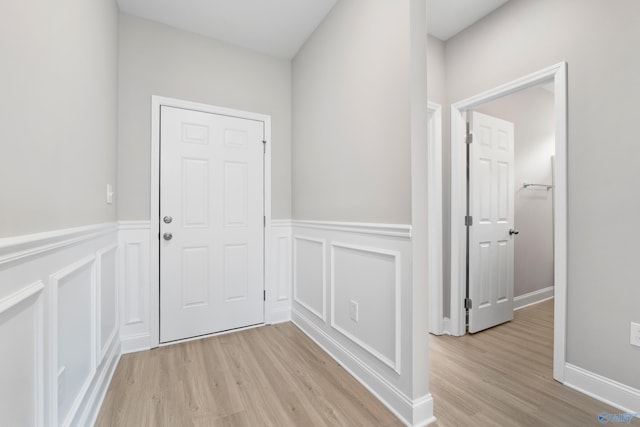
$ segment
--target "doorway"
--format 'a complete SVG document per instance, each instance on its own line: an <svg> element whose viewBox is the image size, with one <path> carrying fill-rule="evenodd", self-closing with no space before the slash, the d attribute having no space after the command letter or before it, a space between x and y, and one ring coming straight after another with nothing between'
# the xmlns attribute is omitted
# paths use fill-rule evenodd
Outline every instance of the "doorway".
<svg viewBox="0 0 640 427"><path fill-rule="evenodd" d="M553 258L554 270L553 274L555 290L554 319L554 349L553 372L554 379L564 382L566 326L567 215L567 65L563 62L452 105L451 128L452 141L451 154L451 322L451 334L460 336L466 334L466 315L465 302L466 296L467 252L468 248L466 219L467 211L466 158L467 113L480 106L489 102L526 89L546 84L552 84L555 96L554 104L555 118L555 167L554 188L555 202L553 208L553 216L555 229L553 239L554 253Z"/></svg>
<svg viewBox="0 0 640 427"><path fill-rule="evenodd" d="M263 324L265 320L265 259L270 230L270 116L155 96L152 100L151 241L151 297L149 308L152 329L151 346L205 336L225 331Z"/></svg>

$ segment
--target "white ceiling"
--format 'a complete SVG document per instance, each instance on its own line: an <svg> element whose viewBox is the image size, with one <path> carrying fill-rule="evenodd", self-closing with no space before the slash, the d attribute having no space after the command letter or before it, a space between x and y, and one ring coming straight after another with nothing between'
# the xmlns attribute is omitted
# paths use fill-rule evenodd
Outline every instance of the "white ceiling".
<svg viewBox="0 0 640 427"><path fill-rule="evenodd" d="M499 7L506 3L509 0L428 0L428 33L443 41L447 40L492 12Z"/></svg>
<svg viewBox="0 0 640 427"><path fill-rule="evenodd" d="M118 0L120 11L154 21L275 56L288 59L293 57L335 4L338 0ZM428 28L430 34L444 41L481 19L509 0L428 0Z"/></svg>
<svg viewBox="0 0 640 427"><path fill-rule="evenodd" d="M338 0L159 0L118 0L120 10L126 13L162 23L185 30L282 58L292 58Z"/></svg>

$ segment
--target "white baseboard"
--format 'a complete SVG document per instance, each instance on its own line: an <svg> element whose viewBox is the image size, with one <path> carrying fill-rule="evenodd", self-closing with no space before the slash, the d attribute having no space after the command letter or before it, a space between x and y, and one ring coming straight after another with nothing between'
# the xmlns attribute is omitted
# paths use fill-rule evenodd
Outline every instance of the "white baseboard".
<svg viewBox="0 0 640 427"><path fill-rule="evenodd" d="M282 323L286 322L291 321L291 308L283 308L279 309L276 309L271 312L268 319L268 324L273 324Z"/></svg>
<svg viewBox="0 0 640 427"><path fill-rule="evenodd" d="M446 317L444 317L443 322L443 335L451 335L451 325L450 318Z"/></svg>
<svg viewBox="0 0 640 427"><path fill-rule="evenodd" d="M292 313L292 319L293 323L345 369L404 423L408 426L424 426L435 421L433 414L433 397L429 394L418 399L412 400L368 366L333 338L319 328L303 314L294 309ZM417 421L410 422L411 418Z"/></svg>
<svg viewBox="0 0 640 427"><path fill-rule="evenodd" d="M545 301L554 297L554 287L549 285L549 287L518 296L514 297L514 311Z"/></svg>
<svg viewBox="0 0 640 427"><path fill-rule="evenodd" d="M85 425L90 426L94 425L99 413L103 402L121 356L121 348L118 340L114 340L110 351L105 359L104 366L96 381L89 398L86 404L86 408L78 425Z"/></svg>
<svg viewBox="0 0 640 427"><path fill-rule="evenodd" d="M627 413L638 414L635 416L640 416L640 390L635 389L626 385L594 373L568 363L565 366L565 385Z"/></svg>
<svg viewBox="0 0 640 427"><path fill-rule="evenodd" d="M121 348L122 354L132 353L135 352L149 350L150 348L150 335L147 333L142 333L144 334L121 336Z"/></svg>

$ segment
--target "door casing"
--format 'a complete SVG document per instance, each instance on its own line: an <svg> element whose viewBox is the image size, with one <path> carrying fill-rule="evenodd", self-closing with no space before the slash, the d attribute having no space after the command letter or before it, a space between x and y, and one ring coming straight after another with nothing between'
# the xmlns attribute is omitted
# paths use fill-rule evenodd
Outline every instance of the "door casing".
<svg viewBox="0 0 640 427"><path fill-rule="evenodd" d="M562 62L451 105L451 250L450 255L451 263L450 278L451 288L450 325L452 335L461 336L465 334L465 316L464 301L466 294L465 274L466 264L466 228L464 224L464 218L466 214L466 181L465 177L466 159L465 152L466 112L486 103L535 86L550 83L554 83L555 101L555 153L556 165L554 189L555 201L553 212L555 229L554 238L554 336L553 359L553 378L563 384L565 378L566 348L567 274L567 109L567 62Z"/></svg>
<svg viewBox="0 0 640 427"><path fill-rule="evenodd" d="M160 184L160 106L166 106L199 111L221 115L225 115L263 122L265 131L264 180L264 213L265 217L264 240L264 270L265 290L268 296L271 292L272 285L268 279L271 255L269 242L271 241L271 203L272 199L271 178L271 117L267 115L215 106L183 100L157 96L152 96L151 103L151 174L150 185L151 189L150 200L150 262L149 281L150 285L148 307L150 331L149 348L159 347L160 323L160 315L159 311L160 303L159 251L160 215L159 208ZM269 304L265 300L265 323L268 323Z"/></svg>

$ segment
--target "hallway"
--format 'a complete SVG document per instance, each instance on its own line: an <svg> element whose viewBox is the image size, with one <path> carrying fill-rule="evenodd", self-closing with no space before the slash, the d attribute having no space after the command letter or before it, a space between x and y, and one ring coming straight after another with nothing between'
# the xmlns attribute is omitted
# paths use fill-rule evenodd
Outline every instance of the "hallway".
<svg viewBox="0 0 640 427"><path fill-rule="evenodd" d="M552 377L553 325L553 299L515 312L513 321L476 334L456 338L448 336L430 336L431 378L430 387L435 403L434 412L440 426L592 426L601 425L598 421L598 414L603 411L615 414L622 412L554 381ZM640 419L636 419L630 425L640 425Z"/></svg>

